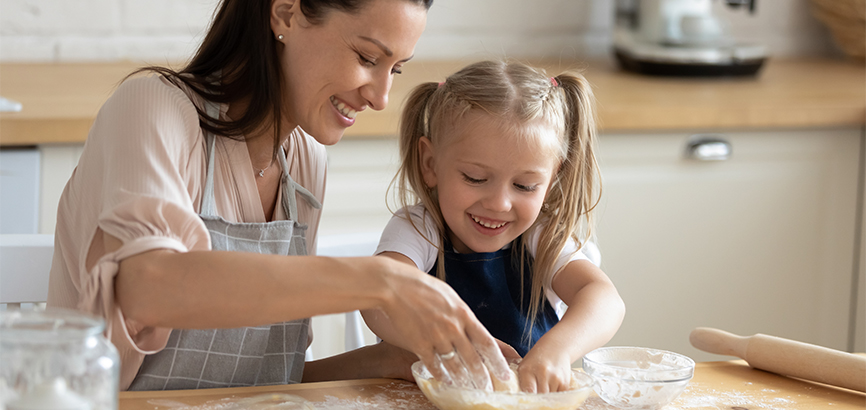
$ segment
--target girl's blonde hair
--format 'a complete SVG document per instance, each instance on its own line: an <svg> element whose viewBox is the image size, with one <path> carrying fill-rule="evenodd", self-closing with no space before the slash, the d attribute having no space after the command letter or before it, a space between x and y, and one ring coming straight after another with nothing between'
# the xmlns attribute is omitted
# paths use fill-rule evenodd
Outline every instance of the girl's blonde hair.
<svg viewBox="0 0 866 410"><path fill-rule="evenodd" d="M427 187L422 176L419 143L421 136L428 137L435 148L449 142L453 125L470 111L475 110L494 116L515 131L515 135L529 136L537 133L519 132L541 121L557 132L558 143L554 151L560 163L549 188L540 214L530 230L540 225L541 229L533 267L530 305L526 311L530 319L524 333L528 344L534 320L545 300L543 285L551 283L554 266L569 237L573 238L579 250L591 236L593 223L591 212L598 202L600 183L595 153L596 125L593 94L587 80L579 73L569 71L551 78L541 70L521 63L500 61L482 61L468 66L450 76L442 83L424 83L413 89L403 109L400 127L400 144L401 166L392 183L400 208L421 203L430 214L440 238L437 244L424 237L439 250L437 277L445 280L443 244L447 234L436 191ZM525 240L519 240L520 245L512 248L519 253L522 267L524 251L528 245ZM408 217L418 233L424 236L423 231ZM524 275L521 271L521 290Z"/></svg>

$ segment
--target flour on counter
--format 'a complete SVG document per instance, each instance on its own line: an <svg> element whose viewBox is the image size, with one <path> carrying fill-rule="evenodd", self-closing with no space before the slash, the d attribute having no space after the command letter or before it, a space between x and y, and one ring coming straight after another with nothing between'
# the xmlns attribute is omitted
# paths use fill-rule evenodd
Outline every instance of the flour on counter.
<svg viewBox="0 0 866 410"><path fill-rule="evenodd" d="M155 406L154 410L221 410L229 409L236 404L236 399L224 399L208 402L202 405L192 406L178 401L162 399L147 400L147 403Z"/></svg>
<svg viewBox="0 0 866 410"><path fill-rule="evenodd" d="M157 406L153 410L255 410L259 409L278 410L365 410L369 409L384 410L438 410L435 406L427 400L421 392L416 389L403 389L410 383L402 382L393 382L386 385L378 385L371 388L378 390L370 397L363 398L343 399L332 396L325 396L325 402L313 402L295 395L276 393L271 393L243 398L229 398L210 401L200 405L192 406L172 400L149 400L148 403ZM361 391L367 389L362 386Z"/></svg>
<svg viewBox="0 0 866 410"><path fill-rule="evenodd" d="M371 398L361 399L341 399L331 396L326 396L326 400L322 402L313 403L315 410L361 410L372 409L395 410L437 410L437 408L422 395L420 399L396 399L391 396L383 394L378 394Z"/></svg>
<svg viewBox="0 0 866 410"><path fill-rule="evenodd" d="M661 410L725 410L738 409L786 410L793 407L795 400L789 397L773 397L778 394L778 390L766 389L759 391L744 391L740 392L720 391L694 383L689 385L681 396ZM617 410L617 408L605 403L600 397L594 396L586 400L579 410Z"/></svg>
<svg viewBox="0 0 866 410"><path fill-rule="evenodd" d="M372 389L379 391L370 398L358 399L341 399L331 396L325 396L326 401L313 403L315 410L362 410L371 409L394 410L438 410L418 389L406 389L402 388L409 384L408 382L393 382L387 385L380 385L372 386Z"/></svg>

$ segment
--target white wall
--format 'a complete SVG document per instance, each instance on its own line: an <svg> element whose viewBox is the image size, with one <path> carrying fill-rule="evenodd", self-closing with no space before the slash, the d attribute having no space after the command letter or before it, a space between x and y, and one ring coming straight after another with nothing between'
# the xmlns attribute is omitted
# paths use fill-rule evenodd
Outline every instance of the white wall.
<svg viewBox="0 0 866 410"><path fill-rule="evenodd" d="M206 28L217 0L3 0L0 4L0 61L99 61L125 59L155 63L182 60L192 55ZM429 12L428 27L418 46L416 54L420 59L457 58L475 58L506 55L519 58L589 58L608 55L613 21L614 0L436 0ZM773 56L817 55L833 51L827 30L809 14L809 0L759 0L756 15L750 15L744 10L732 11L723 6L719 0L712 0L719 13L728 17L735 32L740 39L766 44Z"/></svg>
<svg viewBox="0 0 866 410"><path fill-rule="evenodd" d="M0 0L0 62L54 62L130 60L157 64L188 58L194 51L210 19L217 0ZM458 58L479 58L504 55L519 58L595 58L609 55L615 0L436 0L429 13L427 30L415 51L419 59ZM365 142L345 141L329 151L331 172L321 234L381 231L389 215L381 205L396 163L394 156L396 140L374 140ZM808 13L808 0L760 0L756 15L729 11L714 0L719 12L729 17L734 31L740 39L765 44L774 57L834 53L827 31ZM81 153L81 144L40 146L42 174L39 233L53 233L58 198ZM317 358L339 352L342 345L342 314L315 319L314 324L317 335L314 351ZM358 150L369 150L379 155L357 155ZM339 198L352 198L348 203ZM373 337L365 332L368 342ZM344 203L354 204L350 210Z"/></svg>

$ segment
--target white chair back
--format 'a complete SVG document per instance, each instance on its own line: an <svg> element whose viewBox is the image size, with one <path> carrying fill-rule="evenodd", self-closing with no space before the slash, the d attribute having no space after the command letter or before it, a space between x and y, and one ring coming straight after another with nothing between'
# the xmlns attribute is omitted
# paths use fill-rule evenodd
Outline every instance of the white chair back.
<svg viewBox="0 0 866 410"><path fill-rule="evenodd" d="M380 233L359 233L335 235L327 235L319 237L317 247L317 255L324 256L344 257L361 256L373 256L379 241ZM345 352L365 346L364 333L365 324L359 311L345 312L344 345ZM312 346L307 351L307 360L313 360Z"/></svg>
<svg viewBox="0 0 866 410"><path fill-rule="evenodd" d="M54 236L49 234L1 234L0 239L0 304L5 304L7 309L21 308L21 304L43 304L47 301L49 275L53 256Z"/></svg>

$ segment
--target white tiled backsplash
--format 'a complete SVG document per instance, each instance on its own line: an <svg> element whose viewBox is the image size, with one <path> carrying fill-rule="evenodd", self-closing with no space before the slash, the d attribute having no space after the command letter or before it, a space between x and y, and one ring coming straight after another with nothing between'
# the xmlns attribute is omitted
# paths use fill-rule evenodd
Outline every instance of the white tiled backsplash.
<svg viewBox="0 0 866 410"><path fill-rule="evenodd" d="M193 52L217 4L215 0L4 0L0 4L0 61L100 61L124 59L160 63L188 58ZM429 12L428 26L415 52L419 59L460 58L477 58L502 55L521 58L589 58L609 55L615 0L436 0ZM743 9L733 11L722 5L722 1L712 1L719 13L728 17L734 32L741 39L766 45L773 56L781 57L836 53L828 33L809 12L809 0L758 0L756 14L750 15Z"/></svg>

